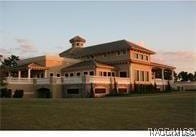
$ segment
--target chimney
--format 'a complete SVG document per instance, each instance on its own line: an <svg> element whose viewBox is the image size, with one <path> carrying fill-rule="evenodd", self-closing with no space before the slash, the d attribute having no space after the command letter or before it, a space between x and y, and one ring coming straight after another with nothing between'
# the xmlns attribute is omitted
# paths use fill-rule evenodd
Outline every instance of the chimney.
<svg viewBox="0 0 196 137"><path fill-rule="evenodd" d="M85 45L83 44L87 41L85 39L79 36L76 36L74 37L68 41L72 44L72 48L81 48Z"/></svg>

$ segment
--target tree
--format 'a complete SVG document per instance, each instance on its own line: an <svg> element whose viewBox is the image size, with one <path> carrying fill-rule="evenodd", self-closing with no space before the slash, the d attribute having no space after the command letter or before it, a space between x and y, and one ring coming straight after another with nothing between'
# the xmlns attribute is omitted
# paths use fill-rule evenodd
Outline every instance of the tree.
<svg viewBox="0 0 196 137"><path fill-rule="evenodd" d="M194 72L193 81L196 81L196 72Z"/></svg>
<svg viewBox="0 0 196 137"><path fill-rule="evenodd" d="M191 73L189 73L188 76L188 80L193 81L194 79L194 75Z"/></svg>
<svg viewBox="0 0 196 137"><path fill-rule="evenodd" d="M4 57L1 55L0 56L1 60L0 61L1 62L0 67L0 86L4 86L6 85L5 80L7 72L8 74L9 69L13 69L17 67L17 61L19 61L19 57L14 55L12 55L6 59L3 60L2 58Z"/></svg>
<svg viewBox="0 0 196 137"><path fill-rule="evenodd" d="M2 63L3 66L6 66L10 68L16 68L17 66L17 61L19 61L19 57L14 55L12 55L6 59L3 60Z"/></svg>
<svg viewBox="0 0 196 137"><path fill-rule="evenodd" d="M174 70L174 81L176 82L178 80L178 76L176 72Z"/></svg>
<svg viewBox="0 0 196 137"><path fill-rule="evenodd" d="M178 75L178 79L182 81L188 81L188 73L183 71L181 71Z"/></svg>

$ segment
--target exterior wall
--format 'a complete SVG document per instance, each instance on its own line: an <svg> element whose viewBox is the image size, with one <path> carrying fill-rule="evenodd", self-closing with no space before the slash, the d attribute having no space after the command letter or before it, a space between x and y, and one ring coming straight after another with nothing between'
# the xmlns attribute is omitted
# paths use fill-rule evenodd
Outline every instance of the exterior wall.
<svg viewBox="0 0 196 137"><path fill-rule="evenodd" d="M148 65L139 64L133 63L131 63L130 67L131 75L131 79L132 77L131 82L134 83L135 79L135 70L144 71L148 71L149 73L149 81L148 82L146 81L136 81L136 83L141 84L150 84L152 81L152 72L151 71L152 67Z"/></svg>
<svg viewBox="0 0 196 137"><path fill-rule="evenodd" d="M96 68L96 76L100 76L99 73L100 72L115 72L115 74L119 74L117 73L118 71L113 69L107 68Z"/></svg>
<svg viewBox="0 0 196 137"><path fill-rule="evenodd" d="M126 71L127 73L127 77L130 77L130 73L129 66L131 65L127 64L120 64L116 65L113 65L119 69L117 75L118 76L120 76L120 72L122 71Z"/></svg>
<svg viewBox="0 0 196 137"><path fill-rule="evenodd" d="M86 93L87 91L85 89L84 85L82 84L65 84L64 86L63 84L62 97L64 98L69 97L67 98L72 97L84 97L88 94ZM71 89L78 89L79 91L79 93L77 94L68 94L68 90Z"/></svg>
<svg viewBox="0 0 196 137"><path fill-rule="evenodd" d="M64 59L61 57L53 55L51 56L47 56L46 54L45 59L46 57L45 61L46 59L45 66L47 67L51 67L63 65L63 63Z"/></svg>
<svg viewBox="0 0 196 137"><path fill-rule="evenodd" d="M14 94L15 90L23 90L24 92L24 93L23 97L26 98L32 98L36 97L35 88L36 87L32 84L9 84L8 83L7 88L12 90L12 97Z"/></svg>
<svg viewBox="0 0 196 137"><path fill-rule="evenodd" d="M133 60L140 61L144 62L149 63L151 62L151 58L150 54L145 53L133 50L130 50L130 58ZM137 59L135 55L135 54L142 55L143 55L144 59L143 60L139 58ZM148 56L148 60L145 59L145 56ZM139 57L140 57L140 56L139 55Z"/></svg>

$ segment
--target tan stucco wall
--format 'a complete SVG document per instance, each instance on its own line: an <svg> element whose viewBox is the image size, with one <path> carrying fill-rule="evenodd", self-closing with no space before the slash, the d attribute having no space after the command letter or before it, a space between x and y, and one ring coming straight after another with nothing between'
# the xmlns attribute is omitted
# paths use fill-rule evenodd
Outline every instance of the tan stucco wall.
<svg viewBox="0 0 196 137"><path fill-rule="evenodd" d="M131 81L133 84L135 77L135 70L146 71L150 72L149 73L149 82L141 81L137 82L141 84L151 83L152 79L152 75L151 71L152 67L148 65L139 64L133 63L132 62L130 66L131 76Z"/></svg>
<svg viewBox="0 0 196 137"><path fill-rule="evenodd" d="M12 90L12 95L14 95L15 90L23 90L24 92L24 93L23 97L26 98L36 97L35 91L36 87L32 84L9 84L8 83L7 88Z"/></svg>

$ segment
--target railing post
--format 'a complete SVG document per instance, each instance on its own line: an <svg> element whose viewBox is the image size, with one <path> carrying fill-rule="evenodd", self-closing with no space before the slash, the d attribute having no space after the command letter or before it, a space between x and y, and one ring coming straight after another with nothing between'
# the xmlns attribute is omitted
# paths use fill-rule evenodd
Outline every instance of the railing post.
<svg viewBox="0 0 196 137"><path fill-rule="evenodd" d="M19 69L18 74L18 79L21 79L21 71Z"/></svg>
<svg viewBox="0 0 196 137"><path fill-rule="evenodd" d="M28 79L32 78L31 77L31 69L28 69Z"/></svg>

